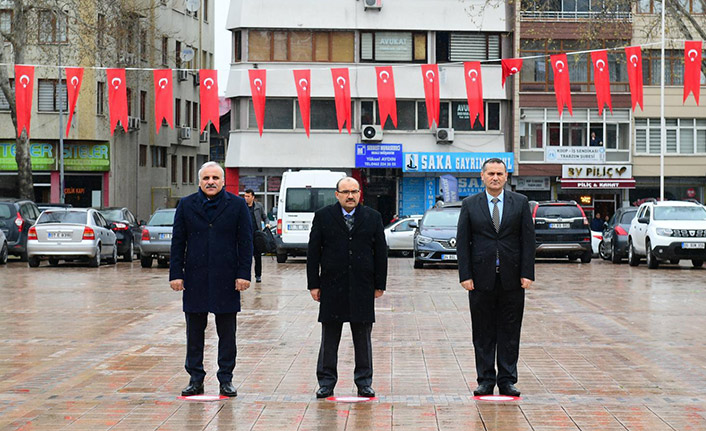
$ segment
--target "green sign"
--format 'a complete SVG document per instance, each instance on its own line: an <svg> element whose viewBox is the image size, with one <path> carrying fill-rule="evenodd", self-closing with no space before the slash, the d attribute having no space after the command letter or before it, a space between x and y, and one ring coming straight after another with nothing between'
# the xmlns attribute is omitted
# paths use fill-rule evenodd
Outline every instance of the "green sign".
<svg viewBox="0 0 706 431"><path fill-rule="evenodd" d="M64 169L67 171L110 171L110 166L109 143L90 143L84 144L72 143L64 144Z"/></svg>
<svg viewBox="0 0 706 431"><path fill-rule="evenodd" d="M73 141L64 143L64 171L110 171L110 143L104 142L77 143ZM30 142L30 152L33 171L53 171L58 170L58 142ZM17 171L17 165L15 160L16 146L14 142L0 142L0 171Z"/></svg>
<svg viewBox="0 0 706 431"><path fill-rule="evenodd" d="M30 151L32 167L33 170L56 170L56 163L54 147L53 143L30 142ZM0 142L0 171L17 171L17 166L15 158L16 152L16 146L15 142L6 142Z"/></svg>

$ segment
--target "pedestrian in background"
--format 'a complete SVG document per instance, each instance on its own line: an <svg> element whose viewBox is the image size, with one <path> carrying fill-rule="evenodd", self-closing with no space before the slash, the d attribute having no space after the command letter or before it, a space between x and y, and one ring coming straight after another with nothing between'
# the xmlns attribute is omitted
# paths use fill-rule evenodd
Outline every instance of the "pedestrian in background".
<svg viewBox="0 0 706 431"><path fill-rule="evenodd" d="M244 191L244 198L247 204L250 215L253 228L253 237L262 231L261 226L264 222L265 228L269 229L270 225L264 208L262 204L256 200L254 192L251 188ZM257 283L261 282L262 270L262 250L256 250L254 245L253 257L255 268L255 279Z"/></svg>
<svg viewBox="0 0 706 431"><path fill-rule="evenodd" d="M209 312L214 313L218 337L218 370L217 375L220 385L220 394L229 397L238 396L232 381L236 358L236 316L240 309L240 292L248 289L250 282L252 252L253 248L251 219L245 200L224 190L224 171L216 162L207 162L199 170L199 191L181 199L177 207L174 221L170 261L170 285L173 290L183 292L183 310L185 314L187 346L185 367L190 376L190 383L182 392L182 397L204 394L204 379L206 375L203 365L204 337Z"/></svg>
<svg viewBox="0 0 706 431"><path fill-rule="evenodd" d="M468 290L478 387L474 391L474 395L492 395L496 384L501 395L520 396L520 391L516 388L520 335L524 307L525 289L530 287L534 279L535 247L535 232L527 198L523 195L504 189L507 178L507 167L501 159L491 157L482 164L481 178L486 190L464 199L458 223L457 246L459 277L462 287ZM497 354L497 372L495 366Z"/></svg>
<svg viewBox="0 0 706 431"><path fill-rule="evenodd" d="M593 231L598 232L602 232L605 222L601 217L601 214L598 212L596 212L590 224L590 229Z"/></svg>
<svg viewBox="0 0 706 431"><path fill-rule="evenodd" d="M323 328L316 372L319 386L316 396L320 398L332 397L337 381L337 356L343 322L350 322L355 354L354 382L360 397L375 397L372 385L373 371L371 333L375 319L374 300L382 296L386 288L387 264L387 247L384 234L381 213L360 204L360 185L354 178L346 177L337 182L335 195L339 202L318 210L314 216L308 245L307 264L307 274L308 288L313 299L320 303L318 320Z"/></svg>

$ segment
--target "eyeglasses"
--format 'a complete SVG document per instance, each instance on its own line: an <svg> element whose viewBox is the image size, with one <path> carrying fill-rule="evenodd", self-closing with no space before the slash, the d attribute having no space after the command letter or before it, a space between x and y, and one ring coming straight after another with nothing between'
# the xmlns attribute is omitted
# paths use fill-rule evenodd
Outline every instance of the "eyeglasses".
<svg viewBox="0 0 706 431"><path fill-rule="evenodd" d="M340 191L337 191L337 193L345 195L355 195L359 193L361 191L359 190L344 190Z"/></svg>

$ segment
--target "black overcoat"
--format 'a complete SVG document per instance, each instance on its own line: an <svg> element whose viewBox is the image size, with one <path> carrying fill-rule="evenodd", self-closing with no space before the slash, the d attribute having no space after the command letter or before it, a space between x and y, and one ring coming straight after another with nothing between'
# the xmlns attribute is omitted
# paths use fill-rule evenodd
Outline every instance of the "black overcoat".
<svg viewBox="0 0 706 431"><path fill-rule="evenodd" d="M223 190L223 195L210 221L204 208L202 199L197 192L181 199L177 207L174 222L170 261L170 280L184 279L183 304L183 311L193 313L203 312L222 313L240 312L240 292L235 290L235 279L250 280L253 247L251 217L244 199Z"/></svg>
<svg viewBox="0 0 706 431"><path fill-rule="evenodd" d="M341 205L337 203L321 209L315 213L308 245L307 262L308 289L320 289L319 322L375 322L374 303L374 290L386 290L387 262L387 249L381 216L379 212L361 205L357 206L354 215L354 228L349 232L344 220Z"/></svg>

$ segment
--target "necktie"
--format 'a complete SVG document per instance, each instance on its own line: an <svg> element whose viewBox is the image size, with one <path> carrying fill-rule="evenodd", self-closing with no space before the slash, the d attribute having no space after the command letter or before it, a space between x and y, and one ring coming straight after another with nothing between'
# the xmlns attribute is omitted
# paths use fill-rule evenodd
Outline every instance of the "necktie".
<svg viewBox="0 0 706 431"><path fill-rule="evenodd" d="M498 205L499 200L498 198L494 198L490 200L494 204L492 214L492 219L495 230L498 232L500 227L500 215Z"/></svg>
<svg viewBox="0 0 706 431"><path fill-rule="evenodd" d="M346 214L345 217L345 222L348 229L350 231L352 230L354 223L353 215L351 214Z"/></svg>

